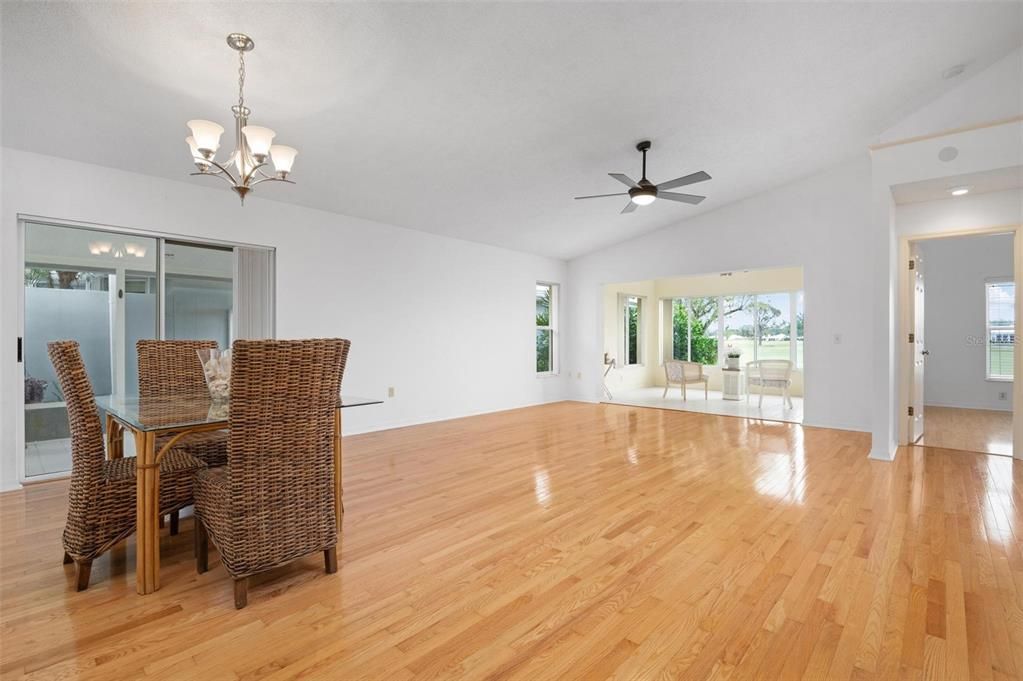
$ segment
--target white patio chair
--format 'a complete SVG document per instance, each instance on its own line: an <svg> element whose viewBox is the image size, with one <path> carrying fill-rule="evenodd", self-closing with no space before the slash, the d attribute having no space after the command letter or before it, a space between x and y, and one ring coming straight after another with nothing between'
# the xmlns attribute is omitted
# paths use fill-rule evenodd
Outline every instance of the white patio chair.
<svg viewBox="0 0 1023 681"><path fill-rule="evenodd" d="M703 382L705 390L705 399L708 399L708 377L703 374L703 366L696 362L669 360L664 362L666 386L662 397L667 397L668 389L673 385L680 385L683 400L687 399L686 385Z"/></svg>
<svg viewBox="0 0 1023 681"><path fill-rule="evenodd" d="M746 363L747 381L747 404L753 386L759 386L759 398L758 407L762 405L765 388L776 388L781 390L784 403L793 409L793 404L789 393L791 384L792 361L787 360L758 360Z"/></svg>

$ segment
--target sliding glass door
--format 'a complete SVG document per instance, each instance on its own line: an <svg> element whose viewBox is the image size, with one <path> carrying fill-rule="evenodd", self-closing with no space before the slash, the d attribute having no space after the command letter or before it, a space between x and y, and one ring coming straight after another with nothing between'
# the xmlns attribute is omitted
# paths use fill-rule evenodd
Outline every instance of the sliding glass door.
<svg viewBox="0 0 1023 681"><path fill-rule="evenodd" d="M133 391L138 379L134 353L125 349L134 346L134 339L157 335L156 287L157 239L116 234L97 230L73 229L46 224L26 223L24 234L24 332L23 336L25 477L58 473L70 469L69 428L64 399L47 353L47 342L62 339L76 339L96 395Z"/></svg>
<svg viewBox="0 0 1023 681"><path fill-rule="evenodd" d="M167 241L165 249L165 337L169 339L215 339L222 348L230 347L232 336L234 249Z"/></svg>
<svg viewBox="0 0 1023 681"><path fill-rule="evenodd" d="M140 338L214 339L224 348L230 347L238 323L252 327L254 317L266 336L272 336L273 287L272 274L273 250L187 242L104 230L26 221L23 225L24 255L24 326L22 348L24 375L24 476L28 478L62 473L71 470L70 437L65 402L47 353L47 342L69 338L78 342L95 395L137 395L138 370L135 346ZM239 252L260 254L271 266L255 273L269 280L245 285L244 308L255 312L237 317L235 274Z"/></svg>

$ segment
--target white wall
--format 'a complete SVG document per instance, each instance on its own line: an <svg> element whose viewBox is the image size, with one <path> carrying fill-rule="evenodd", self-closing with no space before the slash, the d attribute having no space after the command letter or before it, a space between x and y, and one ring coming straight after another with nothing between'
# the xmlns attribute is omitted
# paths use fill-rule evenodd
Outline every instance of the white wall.
<svg viewBox="0 0 1023 681"><path fill-rule="evenodd" d="M868 290L874 254L862 235L869 224L871 187L869 158L864 154L820 173L612 247L573 260L568 264L572 286L568 306L572 334L566 362L573 376L581 372L582 380L572 379L572 393L580 399L599 400L604 332L603 285L608 283L748 269L801 266L804 273L806 323L806 424L863 430L870 429L871 380L870 373L871 302ZM654 205L654 209L675 210L684 216L684 207Z"/></svg>
<svg viewBox="0 0 1023 681"><path fill-rule="evenodd" d="M881 133L878 141L885 143L934 133L964 126L992 122L1019 115L1023 110L1021 91L1023 80L1023 46L979 73L971 74L967 71L963 82Z"/></svg>
<svg viewBox="0 0 1023 681"><path fill-rule="evenodd" d="M1012 410L1012 383L986 380L986 345L978 340L985 337L985 283L992 278L1013 279L1013 236L1002 234L922 240L919 245L925 284L925 345L928 352L925 377L925 403L931 405L978 409Z"/></svg>
<svg viewBox="0 0 1023 681"><path fill-rule="evenodd" d="M344 415L347 434L563 399L565 379L535 377L534 295L536 279L559 283L563 297L570 293L564 262L267 200L278 187L256 192L242 208L234 194L218 183L207 188L189 181L175 182L4 148L2 156L2 228L0 244L0 488L16 486L15 425L22 417L21 367L15 362L19 298L22 288L15 216L27 214L277 247L277 334L282 338L340 336L353 340L343 388L350 394L384 398L388 386L396 387L396 397L383 405L356 409Z"/></svg>
<svg viewBox="0 0 1023 681"><path fill-rule="evenodd" d="M973 194L939 200L900 205L895 208L895 231L900 236L930 235L944 233L958 232L1002 226L1009 227L1023 223L1023 190L1017 189L980 194Z"/></svg>

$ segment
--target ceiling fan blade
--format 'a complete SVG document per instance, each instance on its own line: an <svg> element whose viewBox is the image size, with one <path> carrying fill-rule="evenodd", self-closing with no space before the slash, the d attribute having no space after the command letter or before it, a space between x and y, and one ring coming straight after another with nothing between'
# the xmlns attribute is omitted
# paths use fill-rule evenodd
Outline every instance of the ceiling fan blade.
<svg viewBox="0 0 1023 681"><path fill-rule="evenodd" d="M574 196L575 200L587 199L598 198L619 196L623 196L627 195L627 191L622 193L615 193L611 194L595 195L575 197Z"/></svg>
<svg viewBox="0 0 1023 681"><path fill-rule="evenodd" d="M681 193L663 192L658 191L657 197L674 201L682 202L694 205L698 204L706 198L705 196L694 195Z"/></svg>
<svg viewBox="0 0 1023 681"><path fill-rule="evenodd" d="M636 210L637 204L630 200L625 207L621 210L620 214L630 213Z"/></svg>
<svg viewBox="0 0 1023 681"><path fill-rule="evenodd" d="M704 171L700 171L695 173L672 180L657 185L658 190L666 190L684 186L695 183L701 182L712 179L710 175Z"/></svg>
<svg viewBox="0 0 1023 681"><path fill-rule="evenodd" d="M619 173L609 173L609 177L610 176L615 179L629 187L634 188L638 186L637 183L627 176L627 175Z"/></svg>

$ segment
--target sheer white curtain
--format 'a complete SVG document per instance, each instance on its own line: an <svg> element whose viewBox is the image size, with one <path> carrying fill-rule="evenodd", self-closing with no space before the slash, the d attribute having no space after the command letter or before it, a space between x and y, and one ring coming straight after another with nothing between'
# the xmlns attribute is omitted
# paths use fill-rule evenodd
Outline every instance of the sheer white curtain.
<svg viewBox="0 0 1023 681"><path fill-rule="evenodd" d="M256 339L273 338L275 334L275 294L274 251L259 248L235 247L234 288L234 329L233 338L238 339Z"/></svg>

